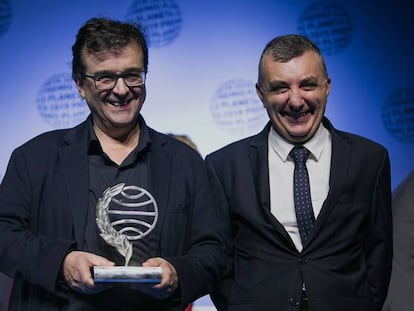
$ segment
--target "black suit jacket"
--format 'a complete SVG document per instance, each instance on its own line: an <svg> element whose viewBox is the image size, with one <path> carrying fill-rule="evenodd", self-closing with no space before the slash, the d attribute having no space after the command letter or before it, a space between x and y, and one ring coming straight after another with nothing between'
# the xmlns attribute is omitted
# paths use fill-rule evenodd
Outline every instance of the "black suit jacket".
<svg viewBox="0 0 414 311"><path fill-rule="evenodd" d="M326 118L323 122L332 135L332 155L328 195L316 220L314 229L302 252L298 252L285 229L270 212L268 156L268 135L270 124L259 134L229 145L206 158L216 198L221 211L220 217L224 224L224 231L231 259L227 276L212 296L219 310L244 310L276 311L298 310L303 281L305 283L311 311L369 311L380 310L384 300L390 276L392 251L392 225L390 203L390 171L388 154L385 148L364 138L335 130Z"/></svg>
<svg viewBox="0 0 414 311"><path fill-rule="evenodd" d="M88 145L87 124L90 120L72 129L54 131L40 135L15 150L12 155L0 189L0 270L15 280L10 305L12 310L68 310L68 300L74 293L61 284L60 270L63 258L69 249L83 250L86 222L89 203L88 198L89 181L88 168ZM217 234L217 221L211 202L211 194L204 162L198 153L183 143L148 128L151 144L148 155L152 183L149 190L158 202L159 214L155 234L151 233L150 248L150 256L160 256L166 258L174 265L179 275L182 306L206 293L209 287L219 276L224 265L224 247Z"/></svg>

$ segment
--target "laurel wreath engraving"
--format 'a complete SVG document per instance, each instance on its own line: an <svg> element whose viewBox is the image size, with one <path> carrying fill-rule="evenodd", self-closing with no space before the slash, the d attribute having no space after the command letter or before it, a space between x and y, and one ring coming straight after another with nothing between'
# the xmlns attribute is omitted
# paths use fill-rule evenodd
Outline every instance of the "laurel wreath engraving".
<svg viewBox="0 0 414 311"><path fill-rule="evenodd" d="M108 214L108 210L111 199L115 196L122 192L125 185L123 182L112 187L107 188L104 192L103 197L98 199L96 210L96 221L99 228L101 232L100 235L107 243L115 248L121 255L125 257L125 266L127 266L132 256L133 249L132 244L127 238L127 237L116 230L112 226Z"/></svg>

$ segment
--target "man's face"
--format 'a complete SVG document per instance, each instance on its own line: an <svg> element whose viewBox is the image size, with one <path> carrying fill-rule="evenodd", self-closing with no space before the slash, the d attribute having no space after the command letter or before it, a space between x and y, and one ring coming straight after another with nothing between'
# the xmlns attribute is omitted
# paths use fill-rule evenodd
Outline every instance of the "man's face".
<svg viewBox="0 0 414 311"><path fill-rule="evenodd" d="M85 80L77 80L77 85L80 95L85 98L92 113L94 124L105 131L110 131L135 128L137 121L137 117L140 111L146 95L145 85L128 87L122 78L117 79L115 85L112 89L102 90L96 88L93 79L85 77ZM138 74L144 71L143 55L142 50L137 44L133 42L121 49L116 51L109 50L90 54L83 52L82 56L86 69L86 75L94 77L105 77L112 74Z"/></svg>
<svg viewBox="0 0 414 311"><path fill-rule="evenodd" d="M301 56L294 58L287 62L275 62L270 54L265 54L260 65L260 82L256 86L257 93L267 111L273 126L278 133L287 140L293 143L303 143L310 139L315 133L319 126L323 118L330 89L330 81L324 73L322 60L318 54L312 51L307 51Z"/></svg>

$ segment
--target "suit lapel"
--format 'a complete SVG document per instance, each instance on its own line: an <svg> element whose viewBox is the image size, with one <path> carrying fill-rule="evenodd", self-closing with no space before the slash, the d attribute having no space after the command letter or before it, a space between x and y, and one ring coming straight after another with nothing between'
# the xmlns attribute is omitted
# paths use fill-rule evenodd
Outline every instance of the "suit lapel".
<svg viewBox="0 0 414 311"><path fill-rule="evenodd" d="M172 169L172 165L170 165L170 160L163 147L166 141L163 137L161 142L158 136L157 136L149 129L151 136L152 145L149 154L150 180L150 191L153 195L157 203L158 209L158 220L153 232L149 236L149 256L156 256L158 253L158 247L161 234L161 228L163 228L168 206L168 193L171 173L168 171Z"/></svg>
<svg viewBox="0 0 414 311"><path fill-rule="evenodd" d="M268 148L265 133L261 132L256 138L252 140L249 150L249 159L253 177L255 179L256 191L258 199L261 205L265 210L270 211L270 200L269 185L268 162ZM266 127L267 129L270 127Z"/></svg>
<svg viewBox="0 0 414 311"><path fill-rule="evenodd" d="M270 201L269 175L268 156L268 135L271 124L269 122L263 131L253 138L249 147L249 157L250 165L253 177L255 180L256 191L258 200L262 208L260 212L263 216L264 220L263 229L267 229L264 231L276 232L284 237L285 242L287 242L290 248L295 248L291 240L289 235L283 226L274 216L271 212ZM286 243L280 243L281 240L270 237L272 240L284 247L287 247Z"/></svg>
<svg viewBox="0 0 414 311"><path fill-rule="evenodd" d="M67 188L67 197L69 201L70 209L74 227L74 233L77 244L81 247L83 246L84 240L87 215L89 204L88 198L89 182L89 176L87 150L87 125L85 121L82 125L68 132L65 138L67 145L59 148L59 157L62 167Z"/></svg>
<svg viewBox="0 0 414 311"><path fill-rule="evenodd" d="M332 149L328 196L324 202L318 217L316 220L314 229L306 245L310 243L317 236L319 231L323 230L324 224L337 205L337 202L343 190L349 169L349 165L351 153L351 149L347 141L346 137L344 137L337 131L333 127L329 121L326 118L324 121L325 125L332 134Z"/></svg>

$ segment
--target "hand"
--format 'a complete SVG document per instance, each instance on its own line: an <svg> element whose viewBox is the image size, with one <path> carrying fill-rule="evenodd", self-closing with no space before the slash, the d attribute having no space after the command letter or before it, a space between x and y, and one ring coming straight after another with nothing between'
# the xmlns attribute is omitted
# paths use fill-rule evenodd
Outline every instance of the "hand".
<svg viewBox="0 0 414 311"><path fill-rule="evenodd" d="M91 273L90 268L94 266L114 266L114 262L109 261L105 258L91 253L79 251L72 251L64 257L63 266L63 275L65 280L69 287L78 292L86 294L94 294L108 288L107 286L95 286Z"/></svg>
<svg viewBox="0 0 414 311"><path fill-rule="evenodd" d="M161 275L161 282L153 286L149 286L145 284L139 284L133 285L133 288L138 290L157 299L166 299L177 289L178 285L178 278L177 273L175 269L168 261L164 259L159 257L149 259L142 264L145 267L161 267L162 270Z"/></svg>

